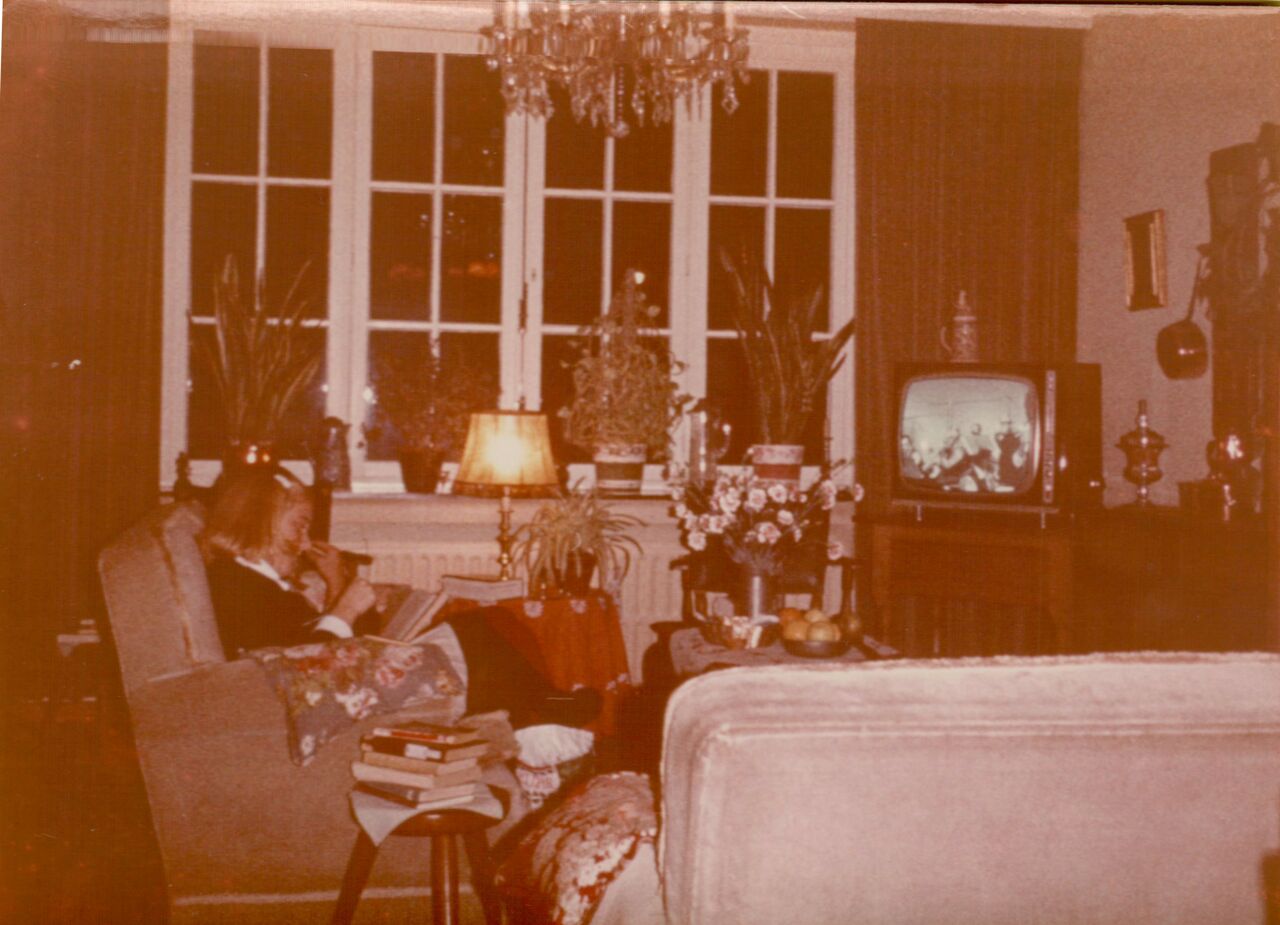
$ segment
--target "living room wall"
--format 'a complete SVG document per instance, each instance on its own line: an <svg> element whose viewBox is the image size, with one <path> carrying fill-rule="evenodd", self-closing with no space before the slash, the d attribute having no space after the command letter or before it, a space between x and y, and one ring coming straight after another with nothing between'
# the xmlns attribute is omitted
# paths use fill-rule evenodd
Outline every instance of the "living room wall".
<svg viewBox="0 0 1280 925"><path fill-rule="evenodd" d="M1097 15L1085 39L1081 98L1078 351L1081 360L1101 363L1104 387L1103 438L1107 505L1133 500L1134 487L1123 479L1124 456L1114 445L1133 425L1138 399L1148 399L1152 425L1171 443L1162 458L1163 480L1152 488L1154 501L1177 504L1177 483L1208 475L1203 449L1211 434L1211 375L1177 382L1164 377L1155 357L1156 332L1185 314L1196 268L1197 246L1209 239L1209 214L1205 182L1211 150L1255 139L1262 121L1280 121L1280 11L1236 9L1213 11L1116 12ZM1164 209L1167 241L1168 308L1129 313L1125 306L1126 290L1124 217L1156 209Z"/></svg>

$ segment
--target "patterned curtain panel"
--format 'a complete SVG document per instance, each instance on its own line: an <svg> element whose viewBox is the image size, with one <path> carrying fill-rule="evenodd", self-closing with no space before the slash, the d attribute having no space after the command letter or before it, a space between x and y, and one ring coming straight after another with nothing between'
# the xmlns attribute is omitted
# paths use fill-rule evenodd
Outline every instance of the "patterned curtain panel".
<svg viewBox="0 0 1280 925"><path fill-rule="evenodd" d="M6 4L0 104L0 412L0 631L6 638L4 676L36 696L54 635L99 612L94 557L109 538L157 502L166 49L162 42L94 41L101 38L144 37L153 28L125 33L108 23L81 19L47 4Z"/></svg>

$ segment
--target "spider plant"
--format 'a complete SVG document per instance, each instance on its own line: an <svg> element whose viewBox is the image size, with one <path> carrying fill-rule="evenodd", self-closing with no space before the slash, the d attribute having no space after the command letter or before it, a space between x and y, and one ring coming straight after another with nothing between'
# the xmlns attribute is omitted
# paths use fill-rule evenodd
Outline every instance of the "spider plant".
<svg viewBox="0 0 1280 925"><path fill-rule="evenodd" d="M575 489L541 505L528 523L521 526L516 533L515 557L524 562L531 589L562 589L569 574L577 573L589 580L590 563L592 558L599 571L601 587L612 592L619 586L630 567L632 551L640 552L640 545L627 531L643 524L637 517L613 511L594 490Z"/></svg>

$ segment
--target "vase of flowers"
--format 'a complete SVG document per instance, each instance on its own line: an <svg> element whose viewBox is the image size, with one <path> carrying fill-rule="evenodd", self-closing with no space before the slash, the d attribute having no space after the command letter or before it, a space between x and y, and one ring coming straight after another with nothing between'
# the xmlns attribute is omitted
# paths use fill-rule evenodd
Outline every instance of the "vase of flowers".
<svg viewBox="0 0 1280 925"><path fill-rule="evenodd" d="M693 553L704 554L717 547L738 567L740 581L738 606L753 618L772 611L777 602L773 587L783 574L788 556L803 544L822 541L810 536L809 528L819 519L820 512L828 512L834 507L837 489L831 478L824 478L805 492L777 481L761 480L750 474L722 474L710 488L692 484L675 488L672 512L679 522L683 542Z"/></svg>
<svg viewBox="0 0 1280 925"><path fill-rule="evenodd" d="M644 323L657 315L656 307L647 305L641 288L643 273L628 269L622 289L614 296L607 312L582 330L585 339L581 355L572 365L574 400L564 411L566 440L593 453L597 471L597 485L606 493L634 493L640 490L643 466L648 456L666 457L671 431L690 398L679 393L672 376L683 367L671 354L662 338L641 336Z"/></svg>

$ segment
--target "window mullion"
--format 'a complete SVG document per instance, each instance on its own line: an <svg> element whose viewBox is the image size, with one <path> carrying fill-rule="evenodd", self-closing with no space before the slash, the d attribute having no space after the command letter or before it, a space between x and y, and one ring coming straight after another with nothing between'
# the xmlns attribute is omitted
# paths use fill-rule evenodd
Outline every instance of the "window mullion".
<svg viewBox="0 0 1280 925"><path fill-rule="evenodd" d="M541 330L543 317L542 286L543 203L545 155L545 125L543 121L509 113L506 117L506 144L505 195L503 207L503 276L500 341L502 406L516 409L522 400L527 408L541 408ZM525 310L525 332L520 331L522 298Z"/></svg>
<svg viewBox="0 0 1280 925"><path fill-rule="evenodd" d="M191 218L194 99L194 42L190 27L173 24L168 49L168 90L166 106L165 213L165 244L163 290L164 307L161 409L160 473L162 486L169 489L176 478L176 457L187 449L190 339L189 335Z"/></svg>
<svg viewBox="0 0 1280 925"><path fill-rule="evenodd" d="M258 144L257 173L257 190L255 220L255 264L252 277L255 293L257 280L265 273L267 175L267 157L269 110L269 59L268 46L265 38L259 37L259 56L258 114L257 139Z"/></svg>
<svg viewBox="0 0 1280 925"><path fill-rule="evenodd" d="M672 352L686 367L675 379L684 393L700 397L707 395L707 344L706 339L708 275L707 265L710 173L710 120L707 114L708 93L703 89L700 103L693 107L678 107L673 121L672 218L670 262L672 282L670 314ZM688 424L683 420L676 435L674 451L677 459L688 458Z"/></svg>
<svg viewBox="0 0 1280 925"><path fill-rule="evenodd" d="M777 81L778 73L776 69L771 69L767 72L769 78L766 135L766 174L764 240L763 244L765 265L771 277L776 280L775 246L776 242L776 180L777 146L776 132L777 124Z"/></svg>
<svg viewBox="0 0 1280 925"><path fill-rule="evenodd" d="M357 346L364 343L363 335L357 336L352 317L360 312L354 307L360 298L355 288L355 259L354 214L356 210L356 148L360 144L357 119L359 90L356 38L348 33L339 36L333 50L333 101L330 212L328 335L326 339L328 392L326 398L326 412L357 425L364 419L363 385L367 363Z"/></svg>
<svg viewBox="0 0 1280 925"><path fill-rule="evenodd" d="M351 163L354 176L350 191L352 224L349 242L353 252L346 259L351 263L349 331L350 341L344 348L352 355L350 360L352 392L351 423L363 425L368 410L369 356L369 337L371 254L372 172L373 44L367 33L361 33L356 55L353 124L350 131L355 137ZM357 480L370 478L371 467L378 465L368 460L366 442L358 436L352 436L358 451L353 454L353 476Z"/></svg>
<svg viewBox="0 0 1280 925"><path fill-rule="evenodd" d="M432 323L432 336L433 352L439 354L439 335L438 326L442 315L440 302L441 294L442 251L444 219L444 198L441 188L443 177L443 158L445 70L443 53L435 53L434 117L435 131L433 136L432 243L429 301L429 316Z"/></svg>

